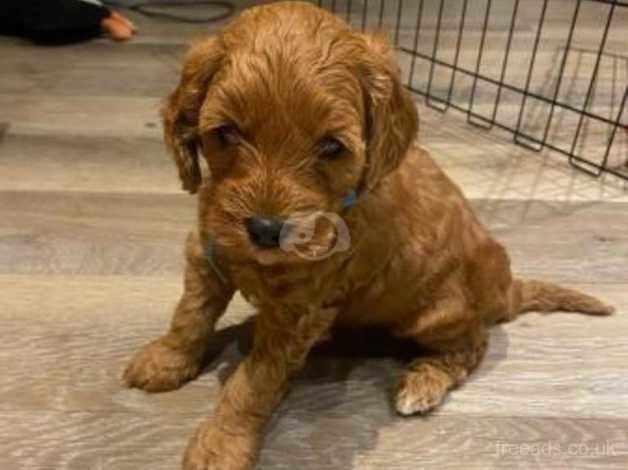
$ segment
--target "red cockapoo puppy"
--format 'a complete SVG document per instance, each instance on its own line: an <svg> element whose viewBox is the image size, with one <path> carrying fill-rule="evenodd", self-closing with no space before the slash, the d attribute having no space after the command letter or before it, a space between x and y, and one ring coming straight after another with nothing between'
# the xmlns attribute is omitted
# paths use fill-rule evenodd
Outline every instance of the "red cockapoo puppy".
<svg viewBox="0 0 628 470"><path fill-rule="evenodd" d="M253 468L264 425L286 390L289 376L303 364L310 349L335 326L361 327L379 325L422 346L429 353L418 356L402 371L394 392L395 408L402 414L425 413L439 404L451 388L460 385L481 360L487 348L487 328L495 322L513 319L522 312L564 310L606 315L613 309L589 296L545 282L512 279L507 252L482 227L462 194L417 143L418 119L415 103L401 83L393 49L381 38L355 32L335 15L306 3L280 3L248 9L219 34L195 44L185 57L180 84L169 97L163 111L166 141L175 159L184 188L199 195L198 229L187 240L184 291L169 331L135 355L124 375L127 385L153 392L175 389L200 374L216 323L237 289L258 307L252 351L226 382L212 417L201 425L189 445L184 458L183 469L243 470ZM199 155L208 163L207 177L201 169Z"/></svg>

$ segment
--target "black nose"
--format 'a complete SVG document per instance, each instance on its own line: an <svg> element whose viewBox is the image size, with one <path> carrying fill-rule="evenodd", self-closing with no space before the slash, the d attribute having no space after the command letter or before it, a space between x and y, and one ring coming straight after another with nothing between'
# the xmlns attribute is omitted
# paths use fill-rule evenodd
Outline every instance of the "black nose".
<svg viewBox="0 0 628 470"><path fill-rule="evenodd" d="M282 230L284 224L283 220L271 217L256 216L245 219L245 223L251 241L256 245L263 248L273 248L279 246L281 230Z"/></svg>

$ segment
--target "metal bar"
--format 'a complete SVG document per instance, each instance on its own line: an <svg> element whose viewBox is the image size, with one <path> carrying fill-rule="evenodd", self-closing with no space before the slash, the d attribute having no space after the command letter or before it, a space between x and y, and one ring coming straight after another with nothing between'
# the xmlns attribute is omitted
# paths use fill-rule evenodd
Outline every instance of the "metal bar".
<svg viewBox="0 0 628 470"><path fill-rule="evenodd" d="M445 112L448 108L453 96L453 92L459 59L464 26L466 21L467 8L468 4L468 0L464 0L463 3L456 44L456 50L454 58L454 67L451 72L449 87L446 100L436 96L426 97L426 104L434 109L441 112ZM444 104L442 106L436 105L436 102Z"/></svg>
<svg viewBox="0 0 628 470"><path fill-rule="evenodd" d="M622 7L628 7L628 2L623 1L619 0L588 0L594 3L601 3L609 5L617 6Z"/></svg>
<svg viewBox="0 0 628 470"><path fill-rule="evenodd" d="M401 18L403 6L403 0L398 0L398 6L396 22L394 41L394 44L397 46L399 43L399 38L401 26Z"/></svg>
<svg viewBox="0 0 628 470"><path fill-rule="evenodd" d="M352 0L347 0L346 15L346 19L347 23L350 23L351 21L352 7Z"/></svg>
<svg viewBox="0 0 628 470"><path fill-rule="evenodd" d="M594 87L596 82L603 51L605 47L613 16L614 13L615 5L611 5L597 55L590 83L588 88L587 93L578 124L576 130L570 153L573 155L578 141L585 115L584 115L589 105L593 92ZM571 159L570 157L570 163L573 163Z"/></svg>
<svg viewBox="0 0 628 470"><path fill-rule="evenodd" d="M435 59L437 53L439 41L444 5L444 0L440 0L440 2L436 27L434 42L432 52L432 59ZM430 105L431 89L433 79L435 64L434 60L432 60L429 72L429 76L428 80L427 91L426 104Z"/></svg>
<svg viewBox="0 0 628 470"><path fill-rule="evenodd" d="M612 117L614 109L614 103L617 103L616 96L616 87L618 72L618 60L613 60L612 74L611 83L611 94L610 99L611 107L609 111L609 116ZM628 59L626 63L628 71Z"/></svg>
<svg viewBox="0 0 628 470"><path fill-rule="evenodd" d="M423 6L423 0L420 0L419 7L418 5L417 19L415 27L415 33L413 47L413 52L411 60L410 69L408 79L408 86L412 86L414 76L416 61L418 54L418 45L420 34L422 18Z"/></svg>
<svg viewBox="0 0 628 470"><path fill-rule="evenodd" d="M577 20L581 4L581 0L577 0L577 1L572 18L564 52L561 61L559 69L557 82L552 99L550 110L543 136L543 145L547 140L557 101L561 85L568 56L570 49Z"/></svg>
<svg viewBox="0 0 628 470"><path fill-rule="evenodd" d="M491 127L495 122L500 102L509 58L512 41L516 24L516 18L519 6L519 0L515 0L513 11L509 28L509 32L505 49L505 53L502 64L502 69L500 75L499 84L494 103L493 113L490 122Z"/></svg>
<svg viewBox="0 0 628 470"><path fill-rule="evenodd" d="M367 13L369 8L368 5L368 0L364 0L363 10L362 11L361 30L363 33L366 29L367 21Z"/></svg>
<svg viewBox="0 0 628 470"><path fill-rule="evenodd" d="M526 102L529 95L529 91L533 74L536 57L544 23L548 0L544 0L540 16L537 32L534 43L530 65L526 79L525 90L523 95L518 117L516 129L514 136L514 142L520 144L519 137Z"/></svg>
<svg viewBox="0 0 628 470"><path fill-rule="evenodd" d="M601 164L602 170L606 170L606 168L615 136L617 132L618 127L621 125L623 113L626 106L626 102L628 97L628 87L627 87L624 94L620 107L618 111L616 120L611 132L604 156Z"/></svg>
<svg viewBox="0 0 628 470"><path fill-rule="evenodd" d="M483 54L490 15L492 0L488 0L487 7L485 12L484 21L476 65L469 106L467 113L467 121L471 124L483 127L490 128L490 126L486 127L473 122L471 118L474 114L472 111L475 99L475 95L477 87L477 82Z"/></svg>
<svg viewBox="0 0 628 470"><path fill-rule="evenodd" d="M464 0L461 15L461 20L459 28L458 35L456 43L456 50L454 60L454 66L457 67L459 60L460 53L463 34L463 30L466 19L468 0ZM447 107L452 99L456 75L457 71L453 68L447 97Z"/></svg>
<svg viewBox="0 0 628 470"><path fill-rule="evenodd" d="M378 29L381 29L383 24L384 6L384 4L385 0L380 0L380 5L378 21Z"/></svg>

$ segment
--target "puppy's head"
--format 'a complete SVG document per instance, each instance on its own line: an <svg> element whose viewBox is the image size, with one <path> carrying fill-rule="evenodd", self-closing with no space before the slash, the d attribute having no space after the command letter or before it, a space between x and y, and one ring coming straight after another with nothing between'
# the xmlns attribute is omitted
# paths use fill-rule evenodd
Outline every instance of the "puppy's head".
<svg viewBox="0 0 628 470"><path fill-rule="evenodd" d="M415 105L401 84L393 52L383 39L354 32L341 20L327 12L307 4L289 3L254 8L241 15L219 35L194 44L185 57L180 83L168 99L163 111L165 139L175 159L184 188L194 194L204 180L198 158L204 158L208 168L202 202L206 208L201 222L225 251L233 256L269 263L300 259L296 254L279 249L279 233L299 232L298 227L285 227L284 223L300 224L293 214L318 212L341 213L343 199L348 193L372 190L382 178L397 167L416 135L418 122ZM336 242L333 228L322 221L308 241L324 250Z"/></svg>

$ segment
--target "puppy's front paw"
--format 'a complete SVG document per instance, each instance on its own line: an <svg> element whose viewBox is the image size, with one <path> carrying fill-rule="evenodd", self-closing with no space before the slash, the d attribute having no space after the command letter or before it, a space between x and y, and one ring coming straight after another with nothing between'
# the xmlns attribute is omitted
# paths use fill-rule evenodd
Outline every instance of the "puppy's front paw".
<svg viewBox="0 0 628 470"><path fill-rule="evenodd" d="M395 394L395 407L397 412L402 415L407 416L415 414L424 414L430 411L442 402L452 385L452 380L447 373L429 364L422 364L404 372L398 382Z"/></svg>
<svg viewBox="0 0 628 470"><path fill-rule="evenodd" d="M188 353L177 350L167 344L164 336L150 343L140 350L132 359L124 372L123 379L129 388L139 388L149 392L159 392L177 389L186 382L198 376L202 367L202 353Z"/></svg>
<svg viewBox="0 0 628 470"><path fill-rule="evenodd" d="M210 420L200 426L189 443L184 456L182 470L250 470L255 466L256 436L251 434L233 432L225 433Z"/></svg>

